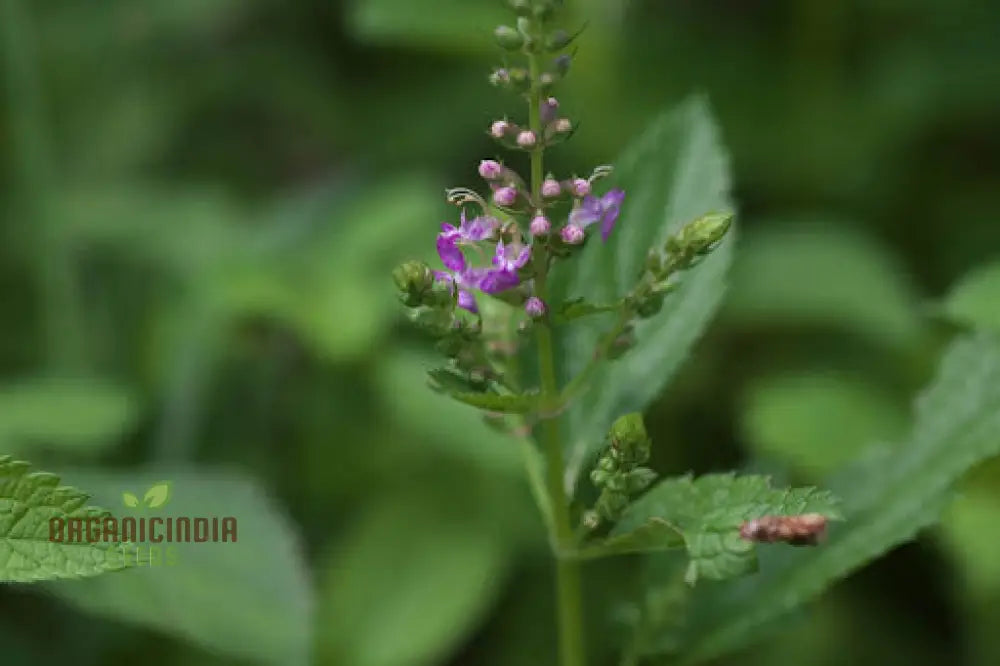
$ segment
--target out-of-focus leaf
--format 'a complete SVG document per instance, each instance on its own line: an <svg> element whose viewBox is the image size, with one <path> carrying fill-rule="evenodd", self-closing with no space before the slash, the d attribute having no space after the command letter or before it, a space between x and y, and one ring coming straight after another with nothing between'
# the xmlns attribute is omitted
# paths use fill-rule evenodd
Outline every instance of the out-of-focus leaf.
<svg viewBox="0 0 1000 666"><path fill-rule="evenodd" d="M29 463L14 460L9 456L0 456L0 582L30 582L58 579L80 579L126 568L128 564L115 541L91 540L86 536L91 524L101 525L110 514L107 510L86 505L89 496L73 487L61 486L58 476L41 472L31 472ZM72 524L77 521L81 529L75 532Z"/></svg>
<svg viewBox="0 0 1000 666"><path fill-rule="evenodd" d="M857 332L895 348L909 349L920 339L921 327L912 286L891 255L872 239L841 223L805 218L787 223L774 223L748 235L736 256L732 277L733 291L722 314L731 322L758 325L815 324Z"/></svg>
<svg viewBox="0 0 1000 666"><path fill-rule="evenodd" d="M776 489L771 487L769 478L761 476L737 476L733 474L710 474L696 478L689 476L663 480L626 509L622 517L611 532L611 537L620 537L647 528L650 520L661 520L681 534L690 558L685 578L691 585L701 578L720 580L755 571L757 564L754 543L740 537L739 530L743 522L767 515L793 515L819 513L833 519L840 519L839 502L831 493L814 488Z"/></svg>
<svg viewBox="0 0 1000 666"><path fill-rule="evenodd" d="M188 470L125 473L87 472L81 470L65 474L68 479L95 490L95 496L109 505L118 505L123 490L148 487L168 477L172 486L171 502L156 512L156 518L178 517L237 518L238 541L226 542L138 544L141 565L119 575L50 586L50 591L85 611L166 632L213 650L257 663L285 666L305 666L309 661L313 631L313 598L309 579L293 525L254 482L235 474ZM115 515L145 516L122 506Z"/></svg>
<svg viewBox="0 0 1000 666"><path fill-rule="evenodd" d="M436 503L424 497L392 496L374 505L360 519L356 527L337 542L326 565L326 577L323 583L320 646L321 655L326 662L368 666L409 666L442 662L467 635L496 598L506 565L506 551L494 526L478 521L454 503Z"/></svg>
<svg viewBox="0 0 1000 666"><path fill-rule="evenodd" d="M996 555L996 545L1000 536L1000 496L979 487L963 490L950 504L941 523L941 534L958 566L968 594L984 599L991 599L1000 587L1000 559Z"/></svg>
<svg viewBox="0 0 1000 666"><path fill-rule="evenodd" d="M510 394L455 392L449 394L454 400L490 412L509 414L527 414L538 407L538 396L534 394Z"/></svg>
<svg viewBox="0 0 1000 666"><path fill-rule="evenodd" d="M580 297L600 303L613 302L634 286L650 248L662 246L667 237L706 212L730 209L728 161L706 102L697 97L658 119L628 147L615 165L614 183L628 192L616 228L606 245L594 239L579 258L554 273L552 301L561 302ZM618 414L642 410L663 388L685 358L721 300L734 240L731 233L707 259L683 276L679 288L667 297L662 312L636 326L637 345L618 361L604 364L595 374L586 393L572 405L567 416L570 478L575 478L587 458L601 445L604 434ZM585 326L564 327L559 336L563 358L560 368L565 382L590 360L603 328L610 326L606 317L596 316Z"/></svg>
<svg viewBox="0 0 1000 666"><path fill-rule="evenodd" d="M497 48L491 36L491 30L500 22L513 20L501 3L488 0L426 0L416 3L405 0L354 0L349 16L349 25L356 36L367 42L396 46L406 46L440 51L489 52Z"/></svg>
<svg viewBox="0 0 1000 666"><path fill-rule="evenodd" d="M634 553L651 552L684 547L684 535L677 527L658 517L654 517L626 532L612 535L596 543L584 545L578 553L581 558L595 558Z"/></svg>
<svg viewBox="0 0 1000 666"><path fill-rule="evenodd" d="M957 322L976 327L1000 331L1000 261L977 269L969 273L953 288L944 305L944 310L947 316Z"/></svg>
<svg viewBox="0 0 1000 666"><path fill-rule="evenodd" d="M0 441L19 450L34 444L62 447L79 451L94 451L114 444L135 421L138 411L138 402L135 396L122 386L112 382L95 378L37 377L0 385Z"/></svg>
<svg viewBox="0 0 1000 666"><path fill-rule="evenodd" d="M776 457L810 473L825 473L855 457L866 445L880 441L895 441L905 433L907 418L906 410L884 390L860 379L830 374L804 373L763 378L751 383L745 397L742 422L746 438L757 453Z"/></svg>
<svg viewBox="0 0 1000 666"><path fill-rule="evenodd" d="M763 629L812 599L829 586L896 545L910 540L923 528L937 521L951 485L974 465L1000 452L1000 337L982 334L956 340L945 354L937 377L916 402L916 422L906 445L868 455L828 484L844 501L843 511L848 523L832 528L829 539L821 548L806 553L783 551L762 567L759 575L728 586L725 592L701 590L683 650L687 663L704 661L732 651L766 636Z"/></svg>

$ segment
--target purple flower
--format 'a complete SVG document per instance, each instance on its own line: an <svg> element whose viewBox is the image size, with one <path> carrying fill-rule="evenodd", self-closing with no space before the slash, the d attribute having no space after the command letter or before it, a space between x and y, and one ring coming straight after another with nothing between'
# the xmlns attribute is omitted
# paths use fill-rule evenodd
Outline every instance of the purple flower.
<svg viewBox="0 0 1000 666"><path fill-rule="evenodd" d="M518 193L517 189L506 185L495 190L493 195L494 201L498 206L505 207L513 206L517 202Z"/></svg>
<svg viewBox="0 0 1000 666"><path fill-rule="evenodd" d="M540 213L531 220L529 229L532 236L542 236L548 234L551 229L551 225L548 219L542 214Z"/></svg>
<svg viewBox="0 0 1000 666"><path fill-rule="evenodd" d="M560 235L565 244L574 245L582 243L584 239L584 232L582 228L572 224L568 224L560 230Z"/></svg>
<svg viewBox="0 0 1000 666"><path fill-rule="evenodd" d="M574 196L579 197L585 197L591 193L591 185L588 180L581 178L577 178L572 181L572 185L571 189Z"/></svg>
<svg viewBox="0 0 1000 666"><path fill-rule="evenodd" d="M495 180L502 175L504 170L502 165L498 162L494 160L482 160L479 165L478 170L480 176L487 180Z"/></svg>
<svg viewBox="0 0 1000 666"><path fill-rule="evenodd" d="M542 182L541 190L542 196L548 198L552 198L560 196L561 192L561 186L559 182L551 178L548 178Z"/></svg>
<svg viewBox="0 0 1000 666"><path fill-rule="evenodd" d="M516 273L517 270L525 265L530 258L531 254L531 247L526 245L514 244L505 246L502 240L497 243L495 255L493 259L493 265L504 271Z"/></svg>
<svg viewBox="0 0 1000 666"><path fill-rule="evenodd" d="M612 189L600 198L589 195L584 198L580 206L574 209L569 216L569 226L577 227L581 230L596 222L600 222L602 240L606 241L614 227L620 213L620 208L625 196L624 190L618 189Z"/></svg>

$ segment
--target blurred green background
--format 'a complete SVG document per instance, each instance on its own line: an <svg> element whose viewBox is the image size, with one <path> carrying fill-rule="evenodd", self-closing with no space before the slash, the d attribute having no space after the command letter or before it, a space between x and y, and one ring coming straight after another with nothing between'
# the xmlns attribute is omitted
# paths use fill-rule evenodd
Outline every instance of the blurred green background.
<svg viewBox="0 0 1000 666"><path fill-rule="evenodd" d="M473 411L450 403L423 387L429 348L405 323L387 272L404 257L433 258L433 233L452 214L442 198L445 186L474 185L477 160L498 153L483 132L492 118L521 111L485 81L499 57L489 33L507 15L496 0L36 0L0 0L3 100L0 110L0 290L6 322L0 331L0 450L59 472L113 507L119 493L166 476L196 511L239 506L249 527L241 548L160 571L130 572L82 584L0 587L0 658L5 666L73 664L303 664L375 666L552 664L553 658L551 567L542 528L523 479L519 446L483 426ZM577 0L569 3L568 26L590 22L560 98L581 131L549 161L563 175L606 162L657 113L694 92L707 92L731 154L742 227L726 303L678 379L648 414L657 468L665 474L751 466L800 483L813 482L869 444L902 436L913 396L932 374L945 333L934 319L941 297L968 269L1000 257L1000 2L918 0ZM1000 470L989 464L969 479L939 528L845 581L779 634L725 664L998 664L1000 583ZM593 663L612 663L619 629L614 603L628 587L628 560L587 569Z"/></svg>

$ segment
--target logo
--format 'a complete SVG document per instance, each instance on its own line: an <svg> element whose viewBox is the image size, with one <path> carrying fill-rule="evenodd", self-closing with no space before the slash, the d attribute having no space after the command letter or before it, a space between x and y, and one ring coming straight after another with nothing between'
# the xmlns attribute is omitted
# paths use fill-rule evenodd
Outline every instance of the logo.
<svg viewBox="0 0 1000 666"><path fill-rule="evenodd" d="M92 517L52 518L49 522L49 541L54 543L75 544L105 544L109 554L122 557L128 566L175 566L180 558L177 544L236 543L238 539L237 518L230 516L156 516L172 499L172 482L160 481L149 487L140 500L138 495L129 491L122 492L122 501L125 507L137 515L114 516L106 514Z"/></svg>

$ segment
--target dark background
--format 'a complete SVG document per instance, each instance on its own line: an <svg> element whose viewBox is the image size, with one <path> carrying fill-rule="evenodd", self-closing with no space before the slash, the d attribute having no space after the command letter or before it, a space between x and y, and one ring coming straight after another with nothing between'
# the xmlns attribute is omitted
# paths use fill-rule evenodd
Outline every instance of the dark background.
<svg viewBox="0 0 1000 666"><path fill-rule="evenodd" d="M4 93L0 114L0 293L5 313L0 335L0 447L43 468L226 464L254 476L301 530L316 597L315 663L377 666L552 663L551 572L541 528L522 480L518 449L424 388L425 348L394 300L389 270L404 257L433 257L433 234L451 214L442 197L445 186L476 185L475 164L498 153L483 131L494 118L523 111L485 80L500 56L489 34L506 13L493 0L101 0L0 0ZM666 474L755 465L808 484L870 443L904 435L912 397L932 374L944 337L935 319L937 302L965 271L1000 255L1000 36L1000 2L918 0L788 1L577 0L569 3L568 28L590 20L560 99L581 129L549 162L563 174L607 162L658 113L694 92L707 92L732 157L741 236L726 303L677 380L648 414L657 467ZM849 579L734 664L997 664L999 493L987 467L970 479L938 528ZM0 656L5 664L241 664L124 612L80 613L34 588L0 588ZM587 571L597 656L616 640L611 602L627 562Z"/></svg>

